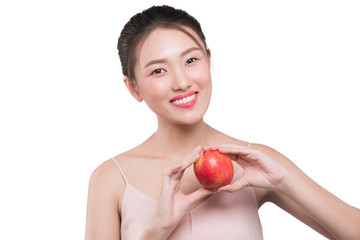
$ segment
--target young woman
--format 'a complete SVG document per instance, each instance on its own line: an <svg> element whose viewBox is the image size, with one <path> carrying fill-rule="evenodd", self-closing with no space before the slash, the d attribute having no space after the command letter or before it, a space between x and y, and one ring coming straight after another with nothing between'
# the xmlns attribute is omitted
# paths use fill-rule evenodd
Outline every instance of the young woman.
<svg viewBox="0 0 360 240"><path fill-rule="evenodd" d="M89 188L86 235L86 239L157 239L208 239L262 239L262 229L257 210L263 203L271 201L329 239L360 239L360 211L342 201L318 185L288 159L277 151L261 144L253 144L230 137L212 128L204 122L203 117L208 107L212 88L210 70L210 53L199 23L185 12L168 6L157 6L148 9L132 17L125 26L118 41L118 47L125 84L132 96L139 101L144 101L156 115L158 120L158 130L140 145L105 162L98 167L91 176ZM194 175L192 166L202 152L214 149L227 154L232 158L235 172L232 183L215 190L206 189L201 186Z"/></svg>

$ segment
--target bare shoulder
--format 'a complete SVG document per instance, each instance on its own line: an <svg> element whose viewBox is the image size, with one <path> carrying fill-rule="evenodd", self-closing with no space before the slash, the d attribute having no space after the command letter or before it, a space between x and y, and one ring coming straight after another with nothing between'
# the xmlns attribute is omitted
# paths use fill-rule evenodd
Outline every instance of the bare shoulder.
<svg viewBox="0 0 360 240"><path fill-rule="evenodd" d="M120 239L119 233L121 213L120 204L121 195L125 187L115 163L112 159L105 161L96 168L91 175L89 183L86 220L86 239Z"/></svg>
<svg viewBox="0 0 360 240"><path fill-rule="evenodd" d="M107 184L113 181L117 178L119 174L119 170L118 170L116 165L113 159L108 159L99 165L92 173L90 178L90 182L93 182L99 184Z"/></svg>
<svg viewBox="0 0 360 240"><path fill-rule="evenodd" d="M122 197L126 187L125 181L117 165L119 165L119 162L125 162L124 157L125 159L127 155L121 154L116 157L117 158L107 160L102 163L92 172L89 183L89 197L94 196L98 199L100 195L103 202L116 208L119 213L121 213L121 205Z"/></svg>
<svg viewBox="0 0 360 240"><path fill-rule="evenodd" d="M300 173L301 171L292 161L278 151L266 145L260 144L253 144L250 146L254 149L256 149L262 152L285 167L291 171Z"/></svg>
<svg viewBox="0 0 360 240"><path fill-rule="evenodd" d="M90 188L100 194L100 193L105 194L114 198L118 198L121 191L125 186L124 181L123 181L115 163L112 159L110 159L105 161L96 168L91 175L90 179L89 188Z"/></svg>

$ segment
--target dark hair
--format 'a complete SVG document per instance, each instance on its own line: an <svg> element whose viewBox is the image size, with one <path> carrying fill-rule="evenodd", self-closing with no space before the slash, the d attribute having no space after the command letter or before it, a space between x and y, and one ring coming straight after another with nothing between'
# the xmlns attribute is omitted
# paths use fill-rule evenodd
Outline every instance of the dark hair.
<svg viewBox="0 0 360 240"><path fill-rule="evenodd" d="M204 34L203 34L200 23L193 17L186 12L166 5L161 6L154 6L147 9L142 12L135 15L126 23L119 37L117 46L118 52L122 66L122 71L123 75L129 77L130 80L135 80L134 68L136 61L136 51L139 44L156 28L175 28L185 33L191 38L202 48L200 44L196 39L196 38L183 28L183 25L189 27L196 32L204 44L206 53L210 56L210 52L207 47Z"/></svg>

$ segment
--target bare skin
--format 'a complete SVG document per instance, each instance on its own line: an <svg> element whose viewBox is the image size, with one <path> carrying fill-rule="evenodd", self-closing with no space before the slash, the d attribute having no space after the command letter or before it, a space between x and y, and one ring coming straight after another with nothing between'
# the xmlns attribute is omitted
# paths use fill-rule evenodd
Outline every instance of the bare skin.
<svg viewBox="0 0 360 240"><path fill-rule="evenodd" d="M209 104L211 93L210 60L203 49L199 49L197 44L185 34L173 29L157 29L150 34L138 52L139 60L136 66L136 83L125 77L124 81L132 96L139 101L144 100L158 118L158 129L153 135L140 145L115 157L125 174L130 184L147 196L158 201L158 207L153 220L143 232L141 239L167 239L185 213L200 204L216 192L202 188L194 176L192 165L198 158L203 150L216 149L229 155L232 158L236 172L240 167L245 171L243 177L237 181L218 190L231 192L238 191L245 187L253 187L259 207L266 202L274 203L329 239L360 239L360 210L347 204L327 191L312 180L287 158L275 150L260 144L253 144L249 148L247 142L235 139L212 128L204 122L203 117ZM90 177L86 230L86 239L120 239L122 200L126 184L113 161L109 159L99 166ZM187 93L192 91L198 92L198 99L196 105L188 109L181 109L171 104L171 99L179 94ZM197 37L196 33L188 30Z"/></svg>
<svg viewBox="0 0 360 240"><path fill-rule="evenodd" d="M253 187L256 195L259 208L266 202L272 202L323 235L330 239L356 239L359 233L356 229L360 217L359 210L348 205L318 185L308 177L288 159L271 148L258 144L253 144L251 148L261 152L267 156L271 156L274 161L286 169L285 172L290 172L298 178L297 182L301 182L304 186L303 190L309 191L311 189L327 202L333 206L332 211L324 207L324 202L311 199L311 206L305 206L308 204L304 200L297 200L297 193L294 193L295 197L287 194L289 187L270 186L271 184ZM156 134L141 145L116 157L124 172L128 173L127 177L130 184L146 195L158 201L162 187L162 180L163 172L170 167L176 165L186 157L182 147L176 154L162 156L154 155L152 149L158 147ZM105 161L93 174L92 179L97 182L99 178L107 177L106 184L110 183L108 191L112 193L112 204L108 204L109 198L103 195L99 196L104 202L103 206L108 206L110 215L105 215L104 218L97 218L99 222L94 224L104 224L104 226L111 226L116 230L120 229L121 201L126 185L124 181L112 161ZM247 143L227 136L219 132L204 124L206 131L212 140L204 138L203 146L232 146L246 149ZM186 195L192 193L201 188L194 175L192 167L188 167L185 172L181 180L181 192ZM197 206L207 199L214 192L209 192L192 203L186 210L189 210ZM233 153L237 151L230 148L212 147L205 147L204 150L214 149L218 149L230 155L234 159ZM235 191L249 185L257 185L248 181L245 185L237 186L230 186L221 190ZM120 239L119 235L111 236L100 236L109 239ZM329 230L323 226L325 221L331 221L326 226L334 225L334 229L328 226ZM315 215L317 208L321 212L326 209L326 214L320 213L319 216ZM113 224L105 225L102 219L106 219ZM235 172L240 166L234 160ZM118 231L105 231L104 234L114 233L118 233ZM339 211L338 215L334 214L337 220L330 220L334 219L333 212ZM341 217L344 225L339 225L339 217ZM95 214L104 215L104 213L93 213ZM169 235L166 232L164 239ZM283 178L280 182L284 182Z"/></svg>
<svg viewBox="0 0 360 240"><path fill-rule="evenodd" d="M192 142L188 144L187 149L180 147L176 150L167 140L160 144L161 138L157 132L142 144L130 150L115 157L122 169L126 174L127 179L130 184L149 197L158 201L162 187L162 179L164 171L180 163L199 145L215 145L223 143L240 145L246 147L248 143L234 139L212 128L203 122L201 122L202 127L201 134L196 133L195 136L202 136L196 141L196 137L190 138ZM111 222L110 226L113 226L115 230L120 228L121 207L123 194L126 186L125 182L112 160L108 160L99 166L94 172L91 178L89 190L94 189L94 194L102 191L98 189L104 187L111 196L107 194L97 194L93 197L89 191L89 200L96 197L102 206L108 206L111 216L107 215L102 218L98 216L104 214L103 209L93 209L88 207L88 215L93 214L98 217L91 218L97 220L97 222L89 223L88 230L93 229L90 225L100 225L108 226L104 222ZM193 161L191 161L184 173L181 180L181 193L188 195L202 188L194 174L192 165ZM215 192L207 191L187 207L186 212L199 205ZM106 231L100 234L107 234L96 239L104 238L108 239L119 239L119 236L109 236L108 234L115 231ZM264 197L265 192L258 189L256 193L259 202ZM103 182L106 186L97 185L93 186L91 185L102 181L97 178L105 178ZM237 171L240 166L234 162L234 170ZM109 198L113 199L109 205ZM118 214L113 214L115 209ZM202 149L200 146L200 153Z"/></svg>

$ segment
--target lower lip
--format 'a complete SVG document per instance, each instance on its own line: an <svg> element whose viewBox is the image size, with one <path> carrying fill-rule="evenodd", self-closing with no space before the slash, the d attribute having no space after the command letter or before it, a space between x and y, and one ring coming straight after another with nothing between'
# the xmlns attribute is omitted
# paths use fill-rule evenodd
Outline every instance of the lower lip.
<svg viewBox="0 0 360 240"><path fill-rule="evenodd" d="M176 104L172 102L170 103L174 106L181 108L188 108L192 107L196 104L198 96L198 94L197 92L193 100L189 101L190 102L180 104Z"/></svg>

